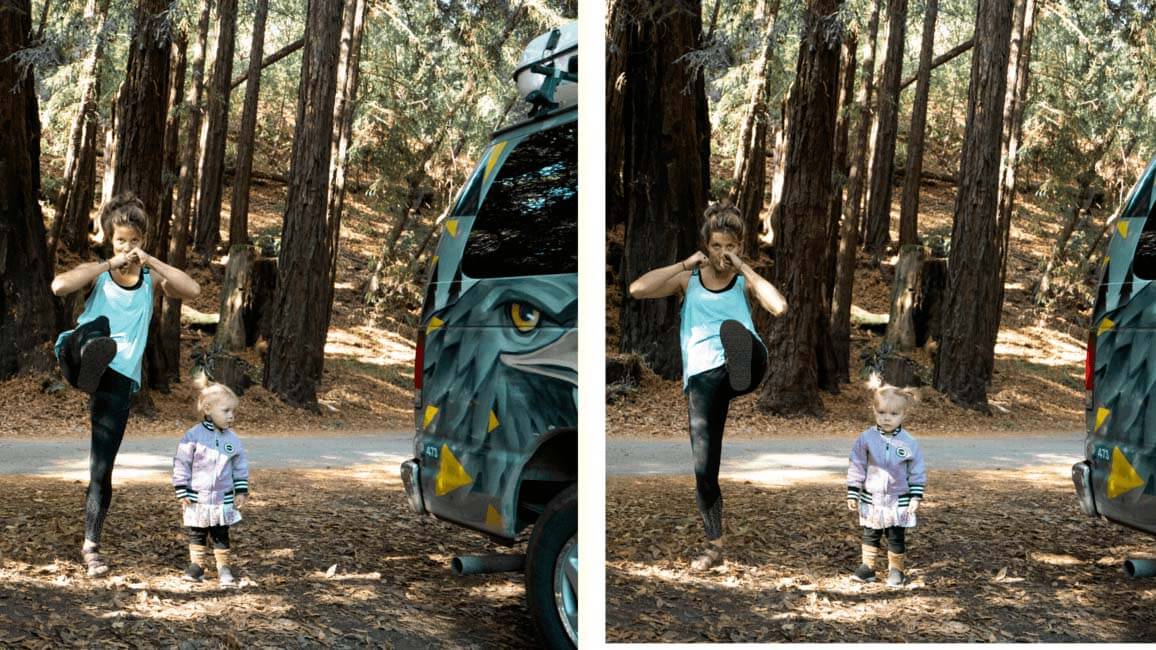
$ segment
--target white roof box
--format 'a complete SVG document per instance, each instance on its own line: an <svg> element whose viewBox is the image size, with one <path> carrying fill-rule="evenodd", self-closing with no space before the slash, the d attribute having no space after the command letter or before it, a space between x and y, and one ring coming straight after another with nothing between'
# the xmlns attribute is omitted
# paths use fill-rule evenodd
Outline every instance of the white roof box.
<svg viewBox="0 0 1156 650"><path fill-rule="evenodd" d="M578 21L572 21L539 36L529 43L518 62L513 77L517 85L519 96L535 105L534 112L575 105L578 98L577 74L578 70Z"/></svg>

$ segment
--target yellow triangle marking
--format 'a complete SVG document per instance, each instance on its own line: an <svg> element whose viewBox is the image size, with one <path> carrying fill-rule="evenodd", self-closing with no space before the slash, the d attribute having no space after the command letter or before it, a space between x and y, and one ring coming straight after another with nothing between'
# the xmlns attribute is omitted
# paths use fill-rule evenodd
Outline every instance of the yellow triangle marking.
<svg viewBox="0 0 1156 650"><path fill-rule="evenodd" d="M1112 455L1111 468L1107 483L1108 493L1109 498L1115 498L1136 488L1145 485L1146 481L1139 476L1134 468L1128 461L1119 448L1115 447Z"/></svg>
<svg viewBox="0 0 1156 650"><path fill-rule="evenodd" d="M446 229L452 237L456 238L458 230L458 220L454 219L446 221Z"/></svg>
<svg viewBox="0 0 1156 650"><path fill-rule="evenodd" d="M487 432L491 432L498 427L500 423L495 413L491 410L489 417L489 420Z"/></svg>
<svg viewBox="0 0 1156 650"><path fill-rule="evenodd" d="M1120 220L1117 224L1117 229L1121 236L1126 239L1128 235L1128 222L1124 220Z"/></svg>
<svg viewBox="0 0 1156 650"><path fill-rule="evenodd" d="M439 255L433 255L431 259L431 266L436 266L437 263L439 259Z"/></svg>
<svg viewBox="0 0 1156 650"><path fill-rule="evenodd" d="M444 321L436 317L431 317L431 318L427 326L426 333L427 336L434 331L440 328L444 325Z"/></svg>
<svg viewBox="0 0 1156 650"><path fill-rule="evenodd" d="M1101 320L1100 324L1097 329L1097 336L1101 335L1106 332L1112 330L1115 324L1113 321L1106 317Z"/></svg>
<svg viewBox="0 0 1156 650"><path fill-rule="evenodd" d="M502 141L497 143L492 147L491 152L486 165L485 176L485 180L488 180L493 168L507 144L507 141Z"/></svg>
<svg viewBox="0 0 1156 650"><path fill-rule="evenodd" d="M493 505L488 505L485 520L486 525L492 528L504 529L504 521L499 512L495 509Z"/></svg>
<svg viewBox="0 0 1156 650"><path fill-rule="evenodd" d="M435 483L435 495L441 496L473 482L472 478L453 454L448 445L443 444L441 448L439 470Z"/></svg>
<svg viewBox="0 0 1156 650"><path fill-rule="evenodd" d="M430 424L438 412L439 408L431 404L426 407L423 419L423 428L427 428Z"/></svg>
<svg viewBox="0 0 1156 650"><path fill-rule="evenodd" d="M1096 419L1095 430L1099 429L1110 413L1110 410L1104 407L1098 407L1096 415Z"/></svg>

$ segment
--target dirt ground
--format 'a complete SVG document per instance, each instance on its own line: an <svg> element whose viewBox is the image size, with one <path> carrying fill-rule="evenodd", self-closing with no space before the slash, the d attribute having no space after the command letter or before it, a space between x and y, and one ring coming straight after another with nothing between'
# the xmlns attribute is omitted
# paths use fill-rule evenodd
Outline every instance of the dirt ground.
<svg viewBox="0 0 1156 650"><path fill-rule="evenodd" d="M1047 467L1027 472L930 472L930 494L908 539L909 585L900 589L853 582L848 575L859 563L859 530L853 514L845 510L841 480L774 488L738 482L723 482L726 562L707 573L691 572L689 562L702 549L703 535L695 504L692 478L610 479L607 488L607 542L606 617L608 642L971 642L1135 642L1156 640L1156 579L1128 579L1121 569L1126 557L1156 557L1156 544L1151 536L1084 516L1075 502L1067 467ZM876 567L884 574L885 558Z"/></svg>
<svg viewBox="0 0 1156 650"><path fill-rule="evenodd" d="M907 424L916 435L998 434L1002 432L1032 433L1083 430L1083 369L1090 304L1082 303L1078 289L1043 308L1030 301L1031 285L1040 275L1060 225L1056 209L1033 196L1020 194L1012 227L1005 302L995 354L994 375L988 393L992 416L957 406L929 387L921 389L921 400ZM757 407L757 393L732 402L726 435L742 437L772 437L804 431L828 435L860 431L871 424L868 414L869 394L864 385L862 353L878 349L883 337L865 329L853 328L850 361L852 384L841 386L839 394L821 393L824 417L781 418L766 414ZM606 436L653 437L686 437L686 408L680 380L666 380L646 370L638 389L614 398L607 406ZM876 266L860 251L854 286L853 305L870 312L885 315L889 312L891 281L888 270ZM950 236L955 188L937 184L925 184L921 193L920 235L926 239ZM616 352L621 287L610 281L607 287L607 354ZM931 351L922 349L905 354L930 374L933 363ZM893 204L892 227L898 229L899 199ZM622 228L608 234L608 240L621 242Z"/></svg>
<svg viewBox="0 0 1156 650"><path fill-rule="evenodd" d="M204 584L190 584L179 579L188 560L186 540L170 485L163 481L136 481L117 486L102 542L112 569L108 577L87 579L78 554L83 535L82 508L84 486L79 482L26 477L0 477L0 491L21 496L0 502L0 647L48 648L71 647L287 648L294 647L535 647L534 626L525 606L522 574L454 577L448 566L453 554L513 552L465 529L410 512L398 480L376 466L339 471L255 471L253 497L243 511L245 519L232 529L233 556L242 587L229 590L218 589L211 566Z"/></svg>

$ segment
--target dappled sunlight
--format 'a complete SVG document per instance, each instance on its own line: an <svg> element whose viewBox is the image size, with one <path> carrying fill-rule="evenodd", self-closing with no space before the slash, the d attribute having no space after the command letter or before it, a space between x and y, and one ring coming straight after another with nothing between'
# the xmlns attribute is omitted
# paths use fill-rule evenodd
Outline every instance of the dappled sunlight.
<svg viewBox="0 0 1156 650"><path fill-rule="evenodd" d="M999 330L995 352L996 357L1015 357L1030 359L1032 363L1047 366L1069 366L1082 367L1086 353L1086 342L1081 342L1066 334L1037 326L1031 326L1017 329L1004 327Z"/></svg>
<svg viewBox="0 0 1156 650"><path fill-rule="evenodd" d="M114 485L137 481L144 481L171 478L173 470L173 461L172 456L144 453L129 453L118 454L112 478ZM77 451L76 460L60 461L53 461L31 472L40 476L70 481L88 481L90 473L88 450ZM172 451L177 451L175 442Z"/></svg>

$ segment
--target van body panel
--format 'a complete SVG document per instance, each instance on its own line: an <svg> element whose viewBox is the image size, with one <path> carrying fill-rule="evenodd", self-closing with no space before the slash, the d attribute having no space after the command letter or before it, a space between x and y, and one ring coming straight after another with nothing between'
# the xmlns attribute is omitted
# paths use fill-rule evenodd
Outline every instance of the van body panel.
<svg viewBox="0 0 1156 650"><path fill-rule="evenodd" d="M1156 533L1156 286L1147 267L1137 276L1137 254L1147 260L1156 241L1156 222L1150 223L1153 216L1153 178L1156 164L1153 160L1133 188L1119 219L1112 226L1113 232L1104 263L1091 325L1094 351L1093 388L1086 412L1085 456L1090 469L1089 483L1097 514L1138 529Z"/></svg>
<svg viewBox="0 0 1156 650"><path fill-rule="evenodd" d="M503 241L494 242L495 233L485 233L486 239L470 238L488 202L503 199L501 194L490 196L508 161L532 138L555 128L576 132L576 108L497 134L482 156L442 229L431 265L419 327L425 338L422 388L415 404L417 481L425 509L433 515L506 539L513 539L526 523L518 518L518 493L522 471L540 442L553 431L577 428L577 272L482 277L488 269L474 269L476 277L470 276L470 246L500 251ZM546 191L536 206L553 201L566 208L574 201L573 226L577 226L576 185L573 190ZM547 162L531 175L547 186L556 170ZM576 159L572 169L566 168L566 179L576 182Z"/></svg>

